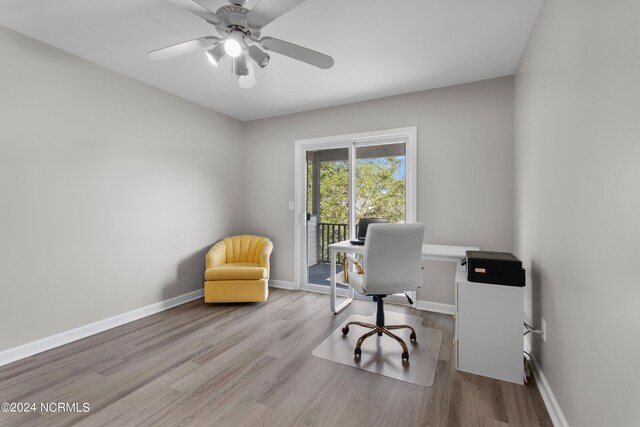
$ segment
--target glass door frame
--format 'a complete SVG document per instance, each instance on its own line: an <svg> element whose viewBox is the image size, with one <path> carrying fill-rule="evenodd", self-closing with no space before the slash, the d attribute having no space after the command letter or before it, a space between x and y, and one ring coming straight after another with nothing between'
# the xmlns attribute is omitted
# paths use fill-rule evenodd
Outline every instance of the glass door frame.
<svg viewBox="0 0 640 427"><path fill-rule="evenodd" d="M294 232L294 288L329 294L329 286L317 285L307 283L307 277L308 271L306 249L302 254L302 249L307 247L307 152L327 149L344 148L349 149L349 182L348 186L349 202L349 224L355 224L355 182L356 164L355 151L359 147L405 142L405 222L410 223L416 222L417 214L417 127L410 127L352 134L334 136L299 140L295 140L294 161L294 186L295 196L294 207L295 211ZM337 296L348 297L348 290L337 289ZM350 238L355 238L355 227L349 227ZM415 291L411 296L414 301L414 307L417 300ZM395 302L403 302L398 298L388 297Z"/></svg>

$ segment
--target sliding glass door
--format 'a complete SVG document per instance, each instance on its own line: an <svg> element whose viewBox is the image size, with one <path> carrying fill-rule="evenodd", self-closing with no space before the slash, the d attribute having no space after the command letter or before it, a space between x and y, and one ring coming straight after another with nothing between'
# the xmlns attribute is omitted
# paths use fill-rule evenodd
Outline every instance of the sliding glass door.
<svg viewBox="0 0 640 427"><path fill-rule="evenodd" d="M392 223L402 223L415 220L415 206L411 205L415 197L408 197L407 174L407 138L355 139L331 143L310 141L301 149L299 161L304 161L303 172L300 177L300 201L304 207L304 222L298 225L301 233L300 246L300 283L302 288L322 292L327 291L330 284L330 263L328 245L339 241L355 239L358 234L357 222L362 218L380 218ZM337 275L342 273L343 254L337 254ZM338 284L338 291L347 290L346 285Z"/></svg>
<svg viewBox="0 0 640 427"><path fill-rule="evenodd" d="M331 149L311 150L306 151L307 168L306 183L306 231L307 241L305 246L307 263L306 274L306 283L316 286L329 286L329 260L328 244L349 239L349 208L350 204L349 189L350 165L350 151L348 147ZM338 272L342 272L342 260L338 265Z"/></svg>
<svg viewBox="0 0 640 427"><path fill-rule="evenodd" d="M388 220L392 223L406 223L406 145L404 141L374 144L355 144L355 184L354 188L355 214L355 224L362 218L380 218Z"/></svg>

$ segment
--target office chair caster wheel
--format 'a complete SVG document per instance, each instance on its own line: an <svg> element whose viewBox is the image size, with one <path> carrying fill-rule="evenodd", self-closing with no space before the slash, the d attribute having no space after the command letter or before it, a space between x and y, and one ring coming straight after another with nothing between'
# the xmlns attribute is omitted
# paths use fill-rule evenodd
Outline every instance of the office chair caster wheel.
<svg viewBox="0 0 640 427"><path fill-rule="evenodd" d="M360 358L361 357L361 353L362 353L360 348L356 348L354 351L354 355L356 358Z"/></svg>
<svg viewBox="0 0 640 427"><path fill-rule="evenodd" d="M404 360L408 361L409 359L409 353L407 352L403 352L401 357L402 357L403 362Z"/></svg>
<svg viewBox="0 0 640 427"><path fill-rule="evenodd" d="M349 327L347 326L346 326L342 328L342 331L343 335L347 335L349 331Z"/></svg>
<svg viewBox="0 0 640 427"><path fill-rule="evenodd" d="M410 336L410 340L414 342L418 341L417 340L417 337L415 333L413 332L411 332Z"/></svg>

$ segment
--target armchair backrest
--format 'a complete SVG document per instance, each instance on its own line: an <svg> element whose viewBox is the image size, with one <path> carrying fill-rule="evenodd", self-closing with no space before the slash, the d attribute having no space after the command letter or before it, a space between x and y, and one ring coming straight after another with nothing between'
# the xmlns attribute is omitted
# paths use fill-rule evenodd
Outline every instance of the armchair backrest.
<svg viewBox="0 0 640 427"><path fill-rule="evenodd" d="M420 223L410 224L370 224L368 230L363 254L364 269L363 286L367 294L375 294L386 295L418 289L421 285L423 278L421 266L421 256L424 231L424 225Z"/></svg>
<svg viewBox="0 0 640 427"><path fill-rule="evenodd" d="M267 277L269 274L270 265L269 260L273 247L272 242L266 237L247 235L237 235L222 239L215 244L208 252L205 258L206 264L206 268L216 267L226 263L257 263L262 267L267 269Z"/></svg>
<svg viewBox="0 0 640 427"><path fill-rule="evenodd" d="M269 254L270 254L272 247L271 241L265 237L249 235L237 235L235 236L228 237L221 240L224 242L226 251L226 262L231 263L261 263L261 257L267 249Z"/></svg>

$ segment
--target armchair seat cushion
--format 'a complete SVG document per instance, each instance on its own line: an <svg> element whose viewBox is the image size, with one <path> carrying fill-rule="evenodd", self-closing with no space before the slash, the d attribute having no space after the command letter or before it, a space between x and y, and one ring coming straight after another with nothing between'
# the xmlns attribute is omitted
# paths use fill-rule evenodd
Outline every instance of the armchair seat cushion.
<svg viewBox="0 0 640 427"><path fill-rule="evenodd" d="M206 269L205 272L205 280L209 281L226 280L259 280L267 278L267 269L263 267L260 267L258 263L226 263L219 266Z"/></svg>

